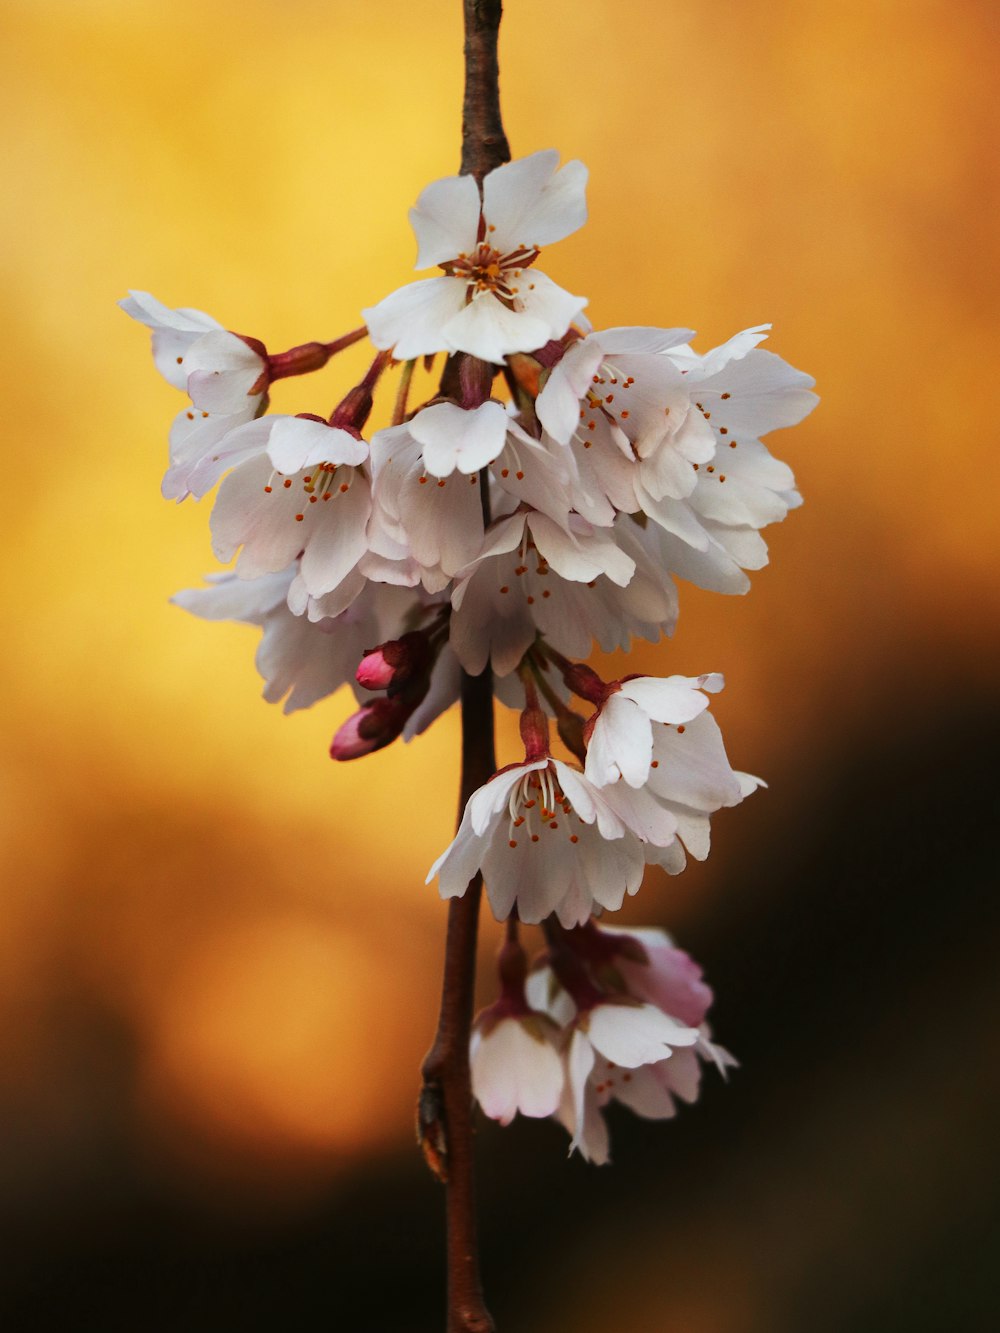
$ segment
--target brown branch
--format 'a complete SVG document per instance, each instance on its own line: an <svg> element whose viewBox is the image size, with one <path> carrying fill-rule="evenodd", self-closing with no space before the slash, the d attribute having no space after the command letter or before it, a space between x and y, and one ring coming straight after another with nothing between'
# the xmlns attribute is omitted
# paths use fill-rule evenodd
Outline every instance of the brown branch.
<svg viewBox="0 0 1000 1333"><path fill-rule="evenodd" d="M481 183L483 176L496 167L510 160L510 150L503 126L500 107L497 43L502 11L502 0L463 0L465 27L465 84L463 115L461 174L473 175Z"/></svg>
<svg viewBox="0 0 1000 1333"><path fill-rule="evenodd" d="M462 896L449 902L441 1007L436 1039L422 1066L423 1083L418 1106L418 1137L428 1164L445 1184L447 1220L448 1333L493 1333L495 1325L485 1306L480 1279L476 1230L473 1159L473 1108L469 1059L482 876L477 873ZM480 185L485 174L511 158L500 113L497 45L502 6L499 0L463 0L465 31L465 91L463 109L461 174L473 175ZM462 751L459 823L470 795L492 777L496 767L494 734L492 673L488 667L478 676L461 673ZM449 358L442 382L443 394L458 386L459 358ZM489 471L479 473L484 525L490 524Z"/></svg>

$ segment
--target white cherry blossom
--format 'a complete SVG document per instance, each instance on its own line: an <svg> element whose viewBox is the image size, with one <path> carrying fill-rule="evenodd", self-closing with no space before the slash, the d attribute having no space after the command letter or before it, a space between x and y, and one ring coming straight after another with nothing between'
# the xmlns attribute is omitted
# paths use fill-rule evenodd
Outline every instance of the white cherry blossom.
<svg viewBox="0 0 1000 1333"><path fill-rule="evenodd" d="M351 432L311 420L285 418L270 437L269 456L254 457L229 473L221 485L211 520L213 550L220 561L229 562L241 547L236 569L241 578L253 578L285 568L301 554L298 576L305 594L319 599L342 590L360 591L356 566L368 550L367 527L371 509L370 484L361 463L368 447ZM345 603L327 608L328 615L343 610ZM276 463L294 471L284 476Z"/></svg>
<svg viewBox="0 0 1000 1333"><path fill-rule="evenodd" d="M590 722L585 773L596 785L604 787L623 778L630 787L637 788L647 782L653 757L653 724L687 724L709 706L705 691L716 692L723 687L722 677L714 673L697 677L670 676L665 678L631 677L617 683Z"/></svg>
<svg viewBox="0 0 1000 1333"><path fill-rule="evenodd" d="M153 357L158 370L170 384L187 392L192 400L190 408L179 411L171 427L169 439L169 467L161 485L165 498L181 500L190 494L199 497L217 481L217 474L206 482L203 476L205 461L234 429L254 420L266 407L268 376L267 359L241 338L225 329L209 315L194 309L170 309L146 292L134 291L118 304L126 313L152 330Z"/></svg>
<svg viewBox="0 0 1000 1333"><path fill-rule="evenodd" d="M472 176L452 176L426 186L409 216L418 242L417 270L437 266L444 270L443 276L422 280L397 290L363 313L374 345L392 350L397 361L441 351L464 352L495 364L511 353L535 349L562 335L586 304L585 298L570 295L533 266L543 246L577 231L586 219L585 192L587 173L582 163L573 161L558 169L558 152L549 149L499 167L484 176L481 194Z"/></svg>
<svg viewBox="0 0 1000 1333"><path fill-rule="evenodd" d="M567 928L588 920L596 905L617 911L627 894L635 894L641 882L645 855L639 838L581 772L556 759L544 758L508 766L475 792L468 801L456 837L428 873L427 882L438 876L442 898L462 896L476 872L481 869L491 907L498 921L506 918L516 904L521 921L535 924L554 912Z"/></svg>
<svg viewBox="0 0 1000 1333"><path fill-rule="evenodd" d="M451 644L465 669L477 675L489 660L498 676L512 671L540 631L564 653L587 653L593 637L613 648L621 638L621 620L632 612L631 584L637 568L636 560L607 530L595 528L580 517L570 516L567 530L543 513L520 511L494 524L473 564L459 575L452 598ZM642 611L650 609L646 583L635 589Z"/></svg>

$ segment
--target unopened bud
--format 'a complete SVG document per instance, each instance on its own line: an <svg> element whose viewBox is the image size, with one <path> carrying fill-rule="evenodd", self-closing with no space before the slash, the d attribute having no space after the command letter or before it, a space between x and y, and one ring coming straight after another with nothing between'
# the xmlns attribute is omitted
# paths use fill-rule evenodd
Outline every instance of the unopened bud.
<svg viewBox="0 0 1000 1333"><path fill-rule="evenodd" d="M352 759L372 753L388 745L400 735L413 709L401 701L388 698L378 698L367 703L344 723L335 735L330 748L331 757L340 761Z"/></svg>
<svg viewBox="0 0 1000 1333"><path fill-rule="evenodd" d="M418 676L427 675L432 662L432 655L426 634L414 630L397 640L389 641L366 652L356 672L356 679L363 687L373 690L398 690L402 685Z"/></svg>

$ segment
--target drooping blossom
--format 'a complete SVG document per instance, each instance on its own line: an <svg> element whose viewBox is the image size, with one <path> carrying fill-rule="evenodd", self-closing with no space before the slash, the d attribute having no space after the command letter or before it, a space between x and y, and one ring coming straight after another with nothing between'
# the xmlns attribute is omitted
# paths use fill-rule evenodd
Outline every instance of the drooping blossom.
<svg viewBox="0 0 1000 1333"><path fill-rule="evenodd" d="M570 295L533 266L543 246L575 232L586 220L585 191L587 172L582 163L573 160L558 170L558 152L548 149L499 167L484 176L481 193L472 176L452 176L426 186L409 216L418 242L417 270L439 266L444 275L408 284L363 312L372 342L403 360L441 351L462 352L496 364L510 353L535 349L562 335L586 304L585 298Z"/></svg>
<svg viewBox="0 0 1000 1333"><path fill-rule="evenodd" d="M481 869L493 914L503 921L516 904L520 920L535 924L554 912L566 926L587 920L596 905L616 911L626 895L638 891L645 862L641 842L583 775L558 759L544 758L508 766L475 792L467 804L455 839L428 872L427 882L438 876L442 898L461 896L477 871Z"/></svg>
<svg viewBox="0 0 1000 1333"><path fill-rule="evenodd" d="M675 1114L677 1101L694 1102L700 1087L701 1061L712 1061L723 1074L736 1063L730 1054L712 1041L706 1018L713 997L698 965L659 929L607 929L593 922L559 937L546 965L537 969L527 981L527 1001L563 1026L567 1081L556 1116L571 1134L571 1148L598 1165L609 1161L609 1133L601 1110L615 1099L646 1119L670 1118Z"/></svg>
<svg viewBox="0 0 1000 1333"><path fill-rule="evenodd" d="M228 331L207 314L191 308L170 309L146 292L134 291L119 304L126 313L152 330L153 357L157 368L169 384L188 393L192 406L177 413L169 434L169 466L161 485L165 498L181 500L190 494L199 497L218 480L217 475L207 482L198 470L232 430L254 420L267 406L268 364L264 350Z"/></svg>

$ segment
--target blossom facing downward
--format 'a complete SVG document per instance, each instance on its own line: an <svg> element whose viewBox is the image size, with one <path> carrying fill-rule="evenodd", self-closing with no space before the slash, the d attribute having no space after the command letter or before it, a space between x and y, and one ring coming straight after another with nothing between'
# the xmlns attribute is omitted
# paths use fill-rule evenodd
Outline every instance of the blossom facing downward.
<svg viewBox="0 0 1000 1333"><path fill-rule="evenodd" d="M587 303L585 298L570 295L533 266L543 246L575 232L586 220L585 189L588 171L578 160L558 168L558 152L547 149L494 169L483 178L482 197L473 176L452 176L434 182L424 189L409 216L418 242L417 269L439 266L444 275L416 282L394 292L363 313L373 344L404 360L441 351L464 352L488 362L500 363L507 354L536 349L562 335Z"/></svg>
<svg viewBox="0 0 1000 1333"><path fill-rule="evenodd" d="M428 872L427 883L438 875L442 898L462 896L476 872L481 869L492 911L498 920L506 919L516 905L520 920L534 925L553 913L566 928L586 922L596 906L617 911L627 894L635 894L641 882L645 861L641 839L582 773L559 760L547 757L508 766L475 792L468 801L456 838ZM667 843L673 838L673 821L668 815L662 838Z"/></svg>
<svg viewBox="0 0 1000 1333"><path fill-rule="evenodd" d="M192 406L178 413L171 428L169 439L169 466L161 486L165 498L181 500L192 494L199 499L219 478L209 470L199 478L207 460L231 431L254 420L267 406L268 365L266 356L203 312L191 308L171 309L146 292L134 291L118 304L131 317L151 329L154 363L169 384L188 393Z"/></svg>

